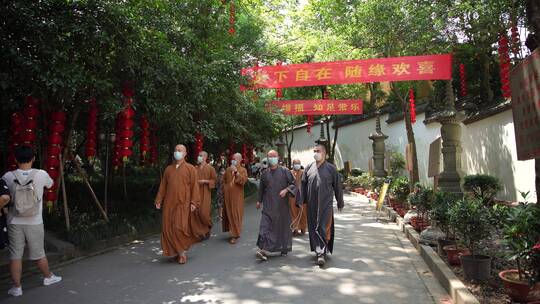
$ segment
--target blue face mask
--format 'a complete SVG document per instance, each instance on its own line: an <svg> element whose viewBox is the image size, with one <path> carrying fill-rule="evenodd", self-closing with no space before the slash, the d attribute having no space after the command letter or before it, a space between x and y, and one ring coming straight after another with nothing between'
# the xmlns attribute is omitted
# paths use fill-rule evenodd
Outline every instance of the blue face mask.
<svg viewBox="0 0 540 304"><path fill-rule="evenodd" d="M294 164L293 166L294 170L298 171L299 170L301 169L301 165L299 164Z"/></svg>
<svg viewBox="0 0 540 304"><path fill-rule="evenodd" d="M231 163L232 166L236 166L237 165L237 161L236 160L232 160Z"/></svg>
<svg viewBox="0 0 540 304"><path fill-rule="evenodd" d="M203 156L198 156L198 160L197 158L199 164L202 163L203 163Z"/></svg>
<svg viewBox="0 0 540 304"><path fill-rule="evenodd" d="M173 155L175 159L176 160L180 160L184 158L184 152L175 151Z"/></svg>
<svg viewBox="0 0 540 304"><path fill-rule="evenodd" d="M278 161L278 157L271 157L269 158L268 159L269 163L272 167L273 166L277 165L279 160Z"/></svg>

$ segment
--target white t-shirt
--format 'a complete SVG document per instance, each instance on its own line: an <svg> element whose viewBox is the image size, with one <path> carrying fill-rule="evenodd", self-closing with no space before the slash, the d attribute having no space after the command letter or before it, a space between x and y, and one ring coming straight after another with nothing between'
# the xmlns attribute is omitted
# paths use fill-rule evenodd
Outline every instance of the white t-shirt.
<svg viewBox="0 0 540 304"><path fill-rule="evenodd" d="M46 171L37 169L25 170L16 169L17 173L21 175L25 180L19 182L24 183L30 172L33 170L37 171L34 176L34 188L36 192L36 196L40 199L39 208L39 212L37 215L29 217L19 217L15 216L14 212L15 212L14 208L10 208L8 215L7 224L28 225L38 225L43 224L43 219L42 215L43 209L43 205L42 200L44 188L51 188L53 184L53 181ZM15 183L14 181L16 178L14 174L10 172L6 172L2 178L4 180L10 191L10 193L13 193L15 189Z"/></svg>

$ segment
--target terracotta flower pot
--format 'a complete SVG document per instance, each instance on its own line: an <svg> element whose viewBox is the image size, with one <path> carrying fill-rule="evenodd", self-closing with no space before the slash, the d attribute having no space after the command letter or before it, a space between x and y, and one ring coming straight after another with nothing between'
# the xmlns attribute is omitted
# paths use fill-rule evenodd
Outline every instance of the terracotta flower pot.
<svg viewBox="0 0 540 304"><path fill-rule="evenodd" d="M451 245L455 245L455 240L447 239L438 239L437 242L438 242L438 246L437 250L439 255L442 256L446 256L446 252L443 248L446 246Z"/></svg>
<svg viewBox="0 0 540 304"><path fill-rule="evenodd" d="M457 246L457 250L455 245L447 245L449 246L445 246L442 248L446 251L448 262L451 266L452 265L456 266L461 265L460 256L465 255L469 255L470 253L469 249L462 247Z"/></svg>
<svg viewBox="0 0 540 304"><path fill-rule="evenodd" d="M499 272L499 276L503 282L506 294L509 295L514 302L527 303L535 302L540 301L540 283L537 283L531 286L526 282L518 282L518 270L512 269Z"/></svg>

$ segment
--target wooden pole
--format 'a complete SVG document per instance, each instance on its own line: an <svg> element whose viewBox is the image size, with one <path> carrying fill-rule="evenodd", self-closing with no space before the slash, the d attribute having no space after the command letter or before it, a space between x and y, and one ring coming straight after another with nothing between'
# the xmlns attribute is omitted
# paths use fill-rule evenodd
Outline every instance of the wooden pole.
<svg viewBox="0 0 540 304"><path fill-rule="evenodd" d="M85 173L81 167L77 159L75 157L74 162L74 163L79 173L83 179L83 180L90 192L93 198L93 199L106 222L109 222L109 219L104 209L103 208L91 186Z"/></svg>
<svg viewBox="0 0 540 304"><path fill-rule="evenodd" d="M60 162L59 168L60 170L61 186L62 190L64 215L65 217L66 228L69 233L70 229L70 223L69 212L68 203L65 184L64 168L63 163L62 155L61 153L59 154Z"/></svg>

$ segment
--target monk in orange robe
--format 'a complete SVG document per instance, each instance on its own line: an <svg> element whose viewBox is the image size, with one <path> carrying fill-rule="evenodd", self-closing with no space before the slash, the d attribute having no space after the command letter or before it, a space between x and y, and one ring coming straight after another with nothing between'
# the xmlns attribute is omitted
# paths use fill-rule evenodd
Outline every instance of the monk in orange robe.
<svg viewBox="0 0 540 304"><path fill-rule="evenodd" d="M163 207L162 224L161 244L164 256L173 256L179 264L185 264L187 261L186 252L192 245L200 240L191 232L190 221L191 214L200 206L199 183L198 185L197 169L193 166L185 161L186 149L185 145L177 145L173 154L175 162L166 168L161 181L159 190L155 200L157 210Z"/></svg>
<svg viewBox="0 0 540 304"><path fill-rule="evenodd" d="M248 179L247 170L241 166L242 156L240 153L235 153L231 165L226 170L224 178L224 201L225 201L223 213L223 219L222 223L223 227L223 232L227 232L230 231L230 235L229 244L235 244L241 233L244 213L244 186Z"/></svg>
<svg viewBox="0 0 540 304"><path fill-rule="evenodd" d="M192 214L191 221L192 233L201 239L208 239L210 235L210 231L212 226L211 213L211 195L212 189L214 189L216 185L216 178L217 178L215 169L207 163L208 153L204 151L200 151L197 161L199 164L197 168L200 199L200 207Z"/></svg>
<svg viewBox="0 0 540 304"><path fill-rule="evenodd" d="M294 232L293 230L293 235L297 236L300 235L304 235L307 229L307 214L306 210L308 205L303 205L300 207L297 206L296 201L296 197L290 197L289 200L291 216ZM293 168L291 172L295 180L296 189L301 193L301 180L303 172L304 172L302 168L301 163L299 159L293 159Z"/></svg>

